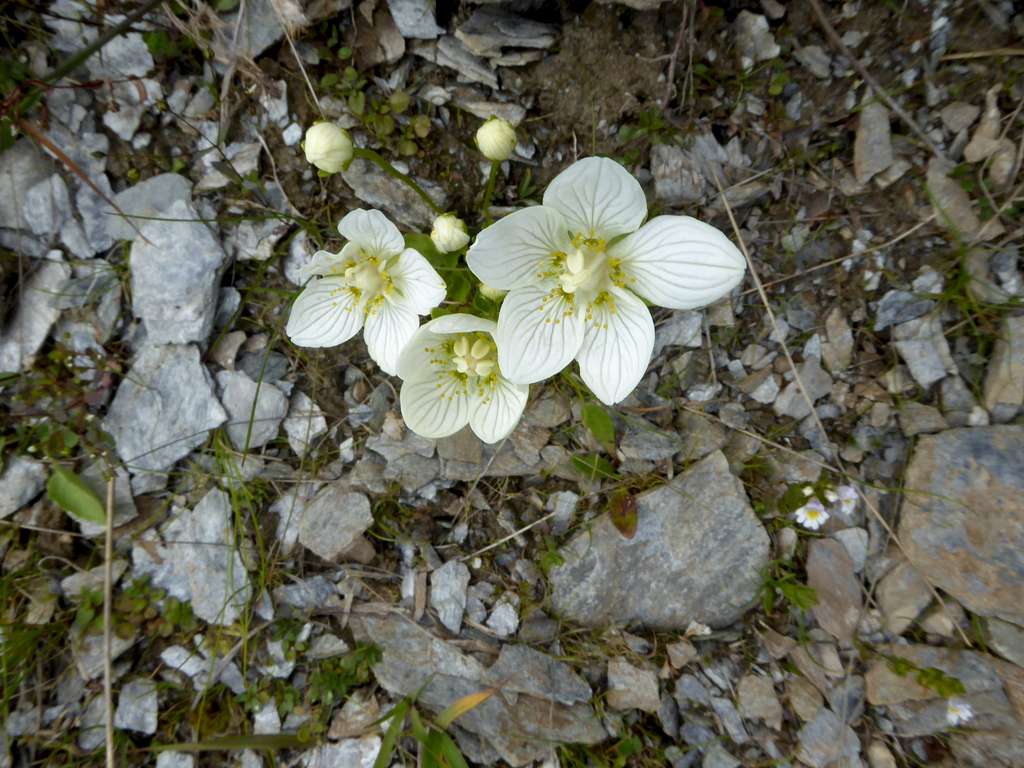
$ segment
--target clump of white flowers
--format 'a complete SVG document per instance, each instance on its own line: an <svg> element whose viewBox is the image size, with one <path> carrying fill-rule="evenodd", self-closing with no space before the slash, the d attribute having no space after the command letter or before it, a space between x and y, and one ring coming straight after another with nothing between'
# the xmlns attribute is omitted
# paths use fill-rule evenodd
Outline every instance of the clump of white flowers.
<svg viewBox="0 0 1024 768"><path fill-rule="evenodd" d="M350 136L342 127L330 122L320 122L313 125L307 130L303 144L306 160L323 172L330 174L336 173L344 169L352 159L354 154L354 147Z"/></svg>
<svg viewBox="0 0 1024 768"><path fill-rule="evenodd" d="M843 518L847 518L855 511L859 497L856 488L851 485L841 485L834 490L828 487L823 491L822 495L829 506L827 508L822 500L815 495L814 489L810 486L804 487L801 492L809 499L805 504L795 510L793 514L799 524L811 530L817 530L823 526L831 516L836 515Z"/></svg>
<svg viewBox="0 0 1024 768"><path fill-rule="evenodd" d="M338 225L338 230L348 241L338 254L319 250L304 270L304 276L311 278L293 304L285 332L296 345L308 347L328 347L343 343L364 329L364 337L370 355L386 373L396 374L400 355L419 327L419 315L427 314L445 299L446 284L426 259L416 250L407 247L398 228L379 211L359 209L348 213Z"/></svg>
<svg viewBox="0 0 1024 768"><path fill-rule="evenodd" d="M528 385L558 374L575 359L582 379L598 399L611 406L627 397L645 375L654 347L654 326L648 303L678 310L706 306L732 291L744 277L746 259L722 231L686 216L659 216L648 221L646 199L639 182L618 163L603 157L581 159L556 176L543 195L543 204L521 209L480 230L468 250L465 263L479 284L470 283L459 254L472 240L465 221L452 212L439 215L432 224L432 262L406 244L399 230L379 211L353 210L337 226L347 242L339 253L317 251L304 273L310 279L293 304L286 331L296 345L319 347L338 345L363 330L369 353L382 369L403 379L400 400L405 424L420 435L437 439L468 426L482 441L497 442L514 430L527 401ZM354 156L350 138L337 126L321 122L308 130L305 145L307 160L328 173L339 170ZM476 133L477 147L493 164L482 206L486 220L499 163L509 158L516 145L515 129L503 119L491 118ZM823 505L813 498L796 515L803 525L817 529L829 516ZM451 287L453 304L490 314L489 318L439 308ZM429 201L412 178L394 171L401 179ZM380 163L386 161L366 149L354 153ZM420 327L419 316L433 312L437 317ZM448 287L434 266L450 278Z"/></svg>
<svg viewBox="0 0 1024 768"><path fill-rule="evenodd" d="M515 130L511 124L502 118L492 117L481 125L476 134L476 143L481 152L486 158L496 162L502 162L508 159L514 150L517 142Z"/></svg>

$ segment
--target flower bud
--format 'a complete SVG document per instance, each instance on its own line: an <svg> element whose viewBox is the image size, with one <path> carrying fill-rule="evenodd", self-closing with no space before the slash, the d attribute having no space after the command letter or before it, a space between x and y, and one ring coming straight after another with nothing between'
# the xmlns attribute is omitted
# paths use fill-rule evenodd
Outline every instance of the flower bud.
<svg viewBox="0 0 1024 768"><path fill-rule="evenodd" d="M465 222L453 214L447 213L439 216L434 220L430 238L437 249L444 254L460 250L466 246L469 241Z"/></svg>
<svg viewBox="0 0 1024 768"><path fill-rule="evenodd" d="M346 167L353 157L353 145L349 134L342 127L330 122L318 122L310 127L307 131L303 145L306 160L319 169L327 173L336 173Z"/></svg>
<svg viewBox="0 0 1024 768"><path fill-rule="evenodd" d="M511 124L499 117L492 117L482 124L476 134L476 143L483 155L490 160L500 162L509 158L515 147L517 141L515 131Z"/></svg>
<svg viewBox="0 0 1024 768"><path fill-rule="evenodd" d="M479 289L481 295L493 301L498 301L509 291L492 287L482 282Z"/></svg>

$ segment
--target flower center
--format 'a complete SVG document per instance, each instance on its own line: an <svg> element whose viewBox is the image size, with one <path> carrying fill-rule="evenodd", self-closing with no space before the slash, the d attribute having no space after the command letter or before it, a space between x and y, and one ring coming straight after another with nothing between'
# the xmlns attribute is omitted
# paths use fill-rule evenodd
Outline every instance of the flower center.
<svg viewBox="0 0 1024 768"><path fill-rule="evenodd" d="M482 377L488 377L496 368L496 348L492 341L483 334L465 334L457 337L452 344L452 362L456 371L467 376Z"/></svg>
<svg viewBox="0 0 1024 768"><path fill-rule="evenodd" d="M346 268L343 275L345 283L350 287L355 289L369 298L377 295L389 280L384 263L367 260Z"/></svg>
<svg viewBox="0 0 1024 768"><path fill-rule="evenodd" d="M604 288L608 278L608 261L605 241L597 238L586 238L582 235L576 235L572 240L573 249L564 254L560 254L559 267L557 278L563 292L567 294L579 295L584 300L591 299Z"/></svg>

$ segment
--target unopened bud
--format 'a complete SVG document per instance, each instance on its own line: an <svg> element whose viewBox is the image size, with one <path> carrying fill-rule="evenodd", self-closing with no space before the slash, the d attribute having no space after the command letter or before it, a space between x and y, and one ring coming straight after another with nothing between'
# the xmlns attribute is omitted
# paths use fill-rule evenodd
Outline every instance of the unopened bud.
<svg viewBox="0 0 1024 768"><path fill-rule="evenodd" d="M447 213L439 216L434 220L430 236L433 243L438 250L443 253L448 253L460 250L466 246L470 239L467 230L465 222L453 214Z"/></svg>
<svg viewBox="0 0 1024 768"><path fill-rule="evenodd" d="M476 143L483 155L490 160L500 162L509 158L515 148L517 140L515 131L511 124L505 120L497 117L491 117L478 130L476 134Z"/></svg>
<svg viewBox="0 0 1024 768"><path fill-rule="evenodd" d="M330 122L320 122L313 125L307 130L303 146L307 161L322 171L329 173L336 173L343 169L351 160L353 156L353 145L349 134L342 127Z"/></svg>

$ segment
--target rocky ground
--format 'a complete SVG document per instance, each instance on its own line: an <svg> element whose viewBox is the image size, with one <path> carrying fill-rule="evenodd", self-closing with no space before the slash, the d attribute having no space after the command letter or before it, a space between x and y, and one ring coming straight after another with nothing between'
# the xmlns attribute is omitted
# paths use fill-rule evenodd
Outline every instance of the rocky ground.
<svg viewBox="0 0 1024 768"><path fill-rule="evenodd" d="M497 2L231 0L151 8L59 80L46 75L141 6L60 1L7 6L0 83L14 140L0 156L0 272L4 296L0 347L1 765L100 766L106 759L104 677L111 679L117 765L459 766L440 734L471 764L525 766L1024 766L1024 280L1021 273L1024 16L1007 0L829 3L818 18L814 2ZM361 159L337 177L318 178L298 147L318 108L416 176L440 205L470 214L481 201L487 170L471 141L480 119L497 113L518 126L517 152L501 169L495 214L539 200L546 182L577 157L601 153L620 160L644 182L652 211L698 215L747 245L755 271L733 295L704 311L656 311L656 355L639 389L602 419L573 371L535 388L520 427L495 448L464 432L436 442L407 432L398 413L397 382L376 369L359 338L333 350L294 348L282 333L301 267L317 247L338 245L335 223L352 207L381 207L407 231L429 231L432 213L410 190ZM60 490L77 477L101 500L113 489L112 557L105 557L103 517L63 512ZM105 585L113 585L110 654L104 652ZM811 502L829 513L821 527L803 526ZM42 83L39 101L13 106Z"/></svg>

